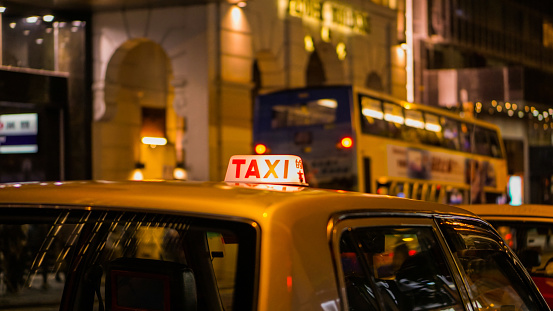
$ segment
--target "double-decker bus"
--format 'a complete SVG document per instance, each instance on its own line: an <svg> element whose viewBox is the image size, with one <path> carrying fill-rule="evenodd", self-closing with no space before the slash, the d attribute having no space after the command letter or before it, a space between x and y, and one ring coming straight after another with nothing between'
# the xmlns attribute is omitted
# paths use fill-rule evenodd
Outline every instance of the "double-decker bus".
<svg viewBox="0 0 553 311"><path fill-rule="evenodd" d="M452 204L489 203L501 203L506 200L507 176L507 165L503 143L498 126L477 119L464 117L444 109L411 103L393 98L385 94L350 86L325 86L277 91L260 95L256 98L253 132L254 152L258 154L296 154L303 158L309 184L322 188L349 190L390 195Z"/></svg>

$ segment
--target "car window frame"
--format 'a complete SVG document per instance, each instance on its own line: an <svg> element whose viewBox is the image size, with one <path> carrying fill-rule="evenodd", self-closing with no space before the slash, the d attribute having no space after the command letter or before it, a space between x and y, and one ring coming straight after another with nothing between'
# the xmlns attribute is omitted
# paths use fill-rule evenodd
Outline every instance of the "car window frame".
<svg viewBox="0 0 553 311"><path fill-rule="evenodd" d="M347 295L344 272L341 260L340 251L340 242L342 234L349 228L371 228L397 226L414 227L424 227L431 228L437 243L440 247L442 254L444 255L445 263L450 271L462 304L465 310L473 310L473 302L470 300L466 282L462 279L462 275L436 221L432 215L417 215L420 217L409 217L408 214L396 216L382 214L378 215L371 213L363 214L359 212L354 214L346 214L336 215L329 220L328 233L329 243L333 260L338 294L340 299L341 306L343 310L349 310L349 303L347 299Z"/></svg>
<svg viewBox="0 0 553 311"><path fill-rule="evenodd" d="M438 230L440 230L440 235L444 240L445 245L449 248L448 253L451 257L460 275L468 295L468 287L470 286L467 279L468 277L460 266L460 262L453 257L453 253L448 243L445 239L445 235L441 229L441 222L446 221L464 221L477 223L481 229L486 229L487 233L494 236L503 246L503 248L509 258L511 259L514 269L516 269L520 277L522 277L521 281L526 282L525 286L534 287L534 289L529 291L533 295L540 293L528 272L523 266L521 262L516 258L518 258L512 249L508 247L504 240L492 225L484 219L461 216L452 216L440 215L435 218L435 220ZM479 310L478 306L476 301L469 298L472 304L471 309ZM540 300L539 297L535 297L538 304L545 302L544 300ZM542 305L542 307L547 307L546 305Z"/></svg>

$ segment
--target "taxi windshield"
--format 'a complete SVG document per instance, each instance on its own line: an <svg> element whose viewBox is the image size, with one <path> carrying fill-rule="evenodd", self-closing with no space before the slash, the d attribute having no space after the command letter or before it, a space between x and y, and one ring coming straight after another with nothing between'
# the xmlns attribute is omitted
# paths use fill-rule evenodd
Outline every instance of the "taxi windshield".
<svg viewBox="0 0 553 311"><path fill-rule="evenodd" d="M170 306L180 308L195 307L199 310L229 310L252 309L257 232L250 224L201 218L131 212L103 211L76 211L59 207L55 210L37 209L0 209L0 258L1 266L0 309L34 310L46 306L56 310L62 305L71 310L166 310Z"/></svg>

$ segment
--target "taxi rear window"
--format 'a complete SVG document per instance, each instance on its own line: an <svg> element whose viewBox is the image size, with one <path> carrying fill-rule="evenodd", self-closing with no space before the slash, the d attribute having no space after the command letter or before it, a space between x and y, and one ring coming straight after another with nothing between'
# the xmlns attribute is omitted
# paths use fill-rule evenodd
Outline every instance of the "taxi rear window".
<svg viewBox="0 0 553 311"><path fill-rule="evenodd" d="M247 223L158 214L105 211L74 211L58 209L0 209L0 256L2 280L0 308L29 310L41 307L81 310L171 310L188 308L237 310L252 309L253 301L257 231Z"/></svg>

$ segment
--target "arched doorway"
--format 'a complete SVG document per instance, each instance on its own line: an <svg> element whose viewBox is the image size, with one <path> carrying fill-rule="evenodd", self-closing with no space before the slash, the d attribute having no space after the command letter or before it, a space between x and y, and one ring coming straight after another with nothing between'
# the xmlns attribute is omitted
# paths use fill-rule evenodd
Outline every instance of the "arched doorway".
<svg viewBox="0 0 553 311"><path fill-rule="evenodd" d="M319 86L324 85L327 80L325 72L323 63L316 49L311 54L307 65L306 76L306 86Z"/></svg>
<svg viewBox="0 0 553 311"><path fill-rule="evenodd" d="M95 177L110 179L128 179L134 168L143 165L142 169L144 178L171 178L172 171L176 164L174 143L177 132L182 129L182 123L176 115L172 107L173 93L170 85L171 71L170 61L163 49L156 43L147 39L134 39L126 42L116 50L108 64L105 79L105 98L106 106L112 111L106 112L104 120L96 123L94 139L95 152ZM141 138L150 134L167 138L167 144L162 146L142 144Z"/></svg>
<svg viewBox="0 0 553 311"><path fill-rule="evenodd" d="M384 91L384 87L382 81L382 80L379 74L373 71L368 74L365 80L365 87L378 91Z"/></svg>

